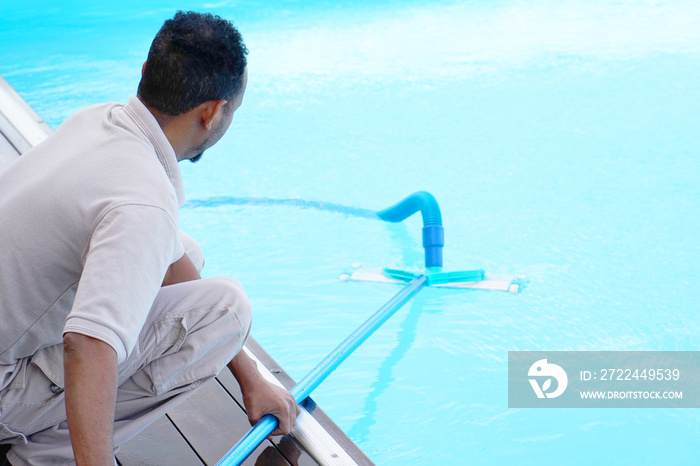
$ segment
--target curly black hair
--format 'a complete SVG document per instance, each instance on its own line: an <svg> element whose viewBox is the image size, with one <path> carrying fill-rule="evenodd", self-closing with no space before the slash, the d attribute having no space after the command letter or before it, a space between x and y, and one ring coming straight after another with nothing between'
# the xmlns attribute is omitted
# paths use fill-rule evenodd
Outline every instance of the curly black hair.
<svg viewBox="0 0 700 466"><path fill-rule="evenodd" d="M230 99L237 94L242 87L247 51L240 34L231 22L210 14L178 11L173 18L166 21L154 39L149 52L145 69L138 88L138 95L145 104L167 115L174 116L184 113L209 100Z"/></svg>

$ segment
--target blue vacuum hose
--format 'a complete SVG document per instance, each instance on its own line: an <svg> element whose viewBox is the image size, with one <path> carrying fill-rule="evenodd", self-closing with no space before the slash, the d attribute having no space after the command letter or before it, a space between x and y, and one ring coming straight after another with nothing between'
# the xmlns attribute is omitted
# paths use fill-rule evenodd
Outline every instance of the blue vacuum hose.
<svg viewBox="0 0 700 466"><path fill-rule="evenodd" d="M391 222L400 222L412 215L420 210L424 224L422 232L423 236L423 246L425 249L425 269L442 268L442 249L444 245L444 230L442 224L441 213L437 201L430 193L424 191L420 191L410 195L398 203L384 210L377 212L377 215L383 220Z"/></svg>
<svg viewBox="0 0 700 466"><path fill-rule="evenodd" d="M423 246L425 250L425 267L430 271L438 272L442 267L442 249L444 245L444 234L440 209L436 200L429 192L420 191L412 194L393 206L376 213L370 210L344 206L331 203L293 199L245 198L225 197L219 197L202 200L189 200L184 207L215 207L223 205L280 205L307 208L313 208L367 218L378 218L382 220L396 223L404 220L420 210L423 220Z"/></svg>

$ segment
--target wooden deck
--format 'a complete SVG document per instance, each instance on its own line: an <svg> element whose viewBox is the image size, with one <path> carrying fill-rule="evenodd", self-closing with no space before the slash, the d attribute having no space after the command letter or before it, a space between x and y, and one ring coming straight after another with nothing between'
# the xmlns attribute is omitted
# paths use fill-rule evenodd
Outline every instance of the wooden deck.
<svg viewBox="0 0 700 466"><path fill-rule="evenodd" d="M116 457L122 466L137 465L214 465L250 428L243 408L238 384L230 373L225 370L216 379L200 388L191 398L162 418L133 440L122 446ZM297 465L302 466L324 464L316 459L291 435L276 437L263 443L244 464L249 465ZM318 423L329 433L342 449L331 464L352 464L369 465L373 464L327 416L310 399L303 406ZM246 346L285 387L291 388L295 383L252 338ZM353 464L339 458L344 452L353 459ZM154 448L156 444L165 448Z"/></svg>
<svg viewBox="0 0 700 466"><path fill-rule="evenodd" d="M247 432L250 426L245 413L238 383L228 370L224 370L218 377L199 388L190 398L158 420L136 437L120 447L115 458L121 466L213 465ZM306 466L322 464L337 465L374 465L371 461L309 397L304 404L302 414L292 435L280 436L264 441L243 465ZM19 156L53 131L12 88L4 79L0 76L0 173ZM261 373L290 389L295 383L252 337L248 339L246 350L258 360ZM5 459L8 445L0 445L0 466Z"/></svg>
<svg viewBox="0 0 700 466"><path fill-rule="evenodd" d="M199 466L216 464L250 428L244 409L238 384L229 371L225 370L218 377L198 389L188 400L159 419L136 437L120 447L116 455L119 466ZM325 448L330 452L321 457L310 454L296 439L297 429L306 427L299 424L292 435L277 436L263 442L243 464L250 466L314 466L319 464L368 466L373 464L311 399L307 399L303 407L332 440ZM291 388L295 383L251 337L245 346L283 386ZM4 459L8 446L2 445L0 449L0 465Z"/></svg>

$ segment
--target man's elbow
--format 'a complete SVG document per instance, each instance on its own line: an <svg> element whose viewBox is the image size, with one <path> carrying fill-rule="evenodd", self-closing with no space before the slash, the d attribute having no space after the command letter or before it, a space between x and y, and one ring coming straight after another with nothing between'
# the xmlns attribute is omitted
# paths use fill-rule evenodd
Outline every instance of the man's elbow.
<svg viewBox="0 0 700 466"><path fill-rule="evenodd" d="M112 359L116 360L117 355L115 350L108 344L101 340L82 334L71 332L64 333L63 341L64 357L66 361L72 358L81 357L104 358Z"/></svg>

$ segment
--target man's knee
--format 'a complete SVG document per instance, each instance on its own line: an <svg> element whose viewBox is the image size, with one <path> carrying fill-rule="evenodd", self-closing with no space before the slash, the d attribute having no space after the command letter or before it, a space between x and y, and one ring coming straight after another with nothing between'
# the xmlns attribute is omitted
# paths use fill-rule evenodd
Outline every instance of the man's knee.
<svg viewBox="0 0 700 466"><path fill-rule="evenodd" d="M200 382L217 374L242 349L251 327L251 307L245 291L237 280L226 278L208 278L176 284L161 290L158 306L169 309L167 313L161 313L141 336L140 351L133 354L129 363L124 365L124 370L119 380L131 378L131 384L146 392L159 395L178 387L195 386Z"/></svg>
<svg viewBox="0 0 700 466"><path fill-rule="evenodd" d="M252 322L251 304L243 287L237 280L231 278L219 277L217 278L209 278L201 280L202 284L206 287L206 292L208 296L218 296L218 300L223 309L225 309L220 318L225 327L232 325L235 327L229 331L236 333L242 329L247 338Z"/></svg>

